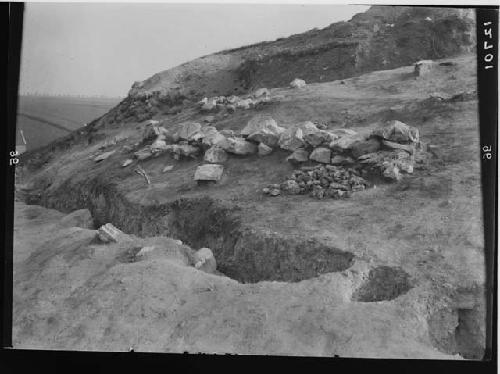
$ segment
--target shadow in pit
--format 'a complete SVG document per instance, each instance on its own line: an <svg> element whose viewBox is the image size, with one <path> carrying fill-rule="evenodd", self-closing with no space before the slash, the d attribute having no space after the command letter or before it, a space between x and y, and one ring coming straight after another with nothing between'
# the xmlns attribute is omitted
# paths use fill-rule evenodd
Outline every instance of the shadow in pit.
<svg viewBox="0 0 500 374"><path fill-rule="evenodd" d="M367 280L353 293L352 300L360 302L375 302L392 300L409 291L412 287L409 275L402 269L398 267L380 266L370 270Z"/></svg>

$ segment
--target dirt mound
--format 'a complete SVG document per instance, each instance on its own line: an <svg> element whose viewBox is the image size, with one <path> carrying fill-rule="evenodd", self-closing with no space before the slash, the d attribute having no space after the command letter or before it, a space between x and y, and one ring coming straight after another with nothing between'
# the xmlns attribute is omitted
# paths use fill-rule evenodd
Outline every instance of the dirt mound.
<svg viewBox="0 0 500 374"><path fill-rule="evenodd" d="M350 21L335 23L323 29L317 29L273 41L233 49L202 57L165 71L160 72L141 82L135 82L126 98L105 117L105 122L120 122L132 119L141 121L158 114L174 113L187 104L210 96L240 94L262 87L285 87L295 78L299 77L308 83L325 82L356 76L366 72L399 67L424 59L439 59L473 50L475 43L475 24L472 10L440 8L373 6L367 12L355 15Z"/></svg>

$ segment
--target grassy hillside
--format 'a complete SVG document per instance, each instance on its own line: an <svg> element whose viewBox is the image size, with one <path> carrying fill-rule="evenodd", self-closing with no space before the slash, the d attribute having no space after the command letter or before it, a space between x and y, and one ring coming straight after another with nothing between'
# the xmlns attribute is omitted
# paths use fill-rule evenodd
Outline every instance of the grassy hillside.
<svg viewBox="0 0 500 374"><path fill-rule="evenodd" d="M20 96L19 100L17 120L17 133L16 144L22 144L22 139L19 130L23 130L24 135L28 144L27 149L32 150L45 145L56 139L61 137L76 129L81 127L86 123L104 114L111 108L118 103L118 99L84 98L60 97L48 97Z"/></svg>

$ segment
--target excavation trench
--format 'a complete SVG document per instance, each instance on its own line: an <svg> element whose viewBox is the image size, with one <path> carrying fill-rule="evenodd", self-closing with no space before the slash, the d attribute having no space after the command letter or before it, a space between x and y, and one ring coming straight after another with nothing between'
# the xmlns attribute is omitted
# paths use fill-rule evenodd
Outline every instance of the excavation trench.
<svg viewBox="0 0 500 374"><path fill-rule="evenodd" d="M180 199L167 204L153 205L143 205L130 202L121 195L113 185L99 183L95 181L89 181L81 185L69 185L68 181L54 194L42 196L39 204L65 212L86 208L91 211L95 224L99 226L109 222L127 233L143 237L166 236L182 240L194 249L208 247L214 252L219 272L242 283L255 283L261 281L278 281L295 282L319 276L320 274L343 271L353 264L354 254L334 247L328 246L314 239L306 240L259 232L243 226L240 221L237 208L206 197L187 199Z"/></svg>

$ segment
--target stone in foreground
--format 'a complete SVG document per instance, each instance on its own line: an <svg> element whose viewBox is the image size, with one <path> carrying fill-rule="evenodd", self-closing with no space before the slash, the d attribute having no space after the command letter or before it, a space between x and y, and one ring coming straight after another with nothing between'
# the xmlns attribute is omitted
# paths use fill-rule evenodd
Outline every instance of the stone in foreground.
<svg viewBox="0 0 500 374"><path fill-rule="evenodd" d="M391 141L399 143L404 143L411 142L418 143L419 139L419 133L418 129L410 126L402 122L395 120L391 120L393 121L388 121L385 125L374 130L371 135L385 139Z"/></svg>
<svg viewBox="0 0 500 374"><path fill-rule="evenodd" d="M257 116L252 118L241 132L241 135L245 136L246 135L248 139L256 142L263 143L269 147L273 147L277 145L281 134L285 129L277 125L277 122L272 118L268 116Z"/></svg>
<svg viewBox="0 0 500 374"><path fill-rule="evenodd" d="M257 146L254 144L249 142L244 139L240 138L229 138L228 140L227 138L228 146L225 150L230 153L232 153L238 155L246 155L255 154L257 151Z"/></svg>
<svg viewBox="0 0 500 374"><path fill-rule="evenodd" d="M380 143L378 139L374 138L369 138L371 139L357 141L352 144L351 148L351 152L354 157L357 158L365 154L367 154L375 152L379 150L380 148Z"/></svg>
<svg viewBox="0 0 500 374"><path fill-rule="evenodd" d="M109 157L116 152L116 150L112 150L114 151L111 151L103 153L95 158L94 160L95 162L99 162L105 160Z"/></svg>
<svg viewBox="0 0 500 374"><path fill-rule="evenodd" d="M305 86L306 84L306 82L305 81L301 79L296 78L290 83L290 87L293 88L300 88Z"/></svg>
<svg viewBox="0 0 500 374"><path fill-rule="evenodd" d="M306 150L302 149L296 149L288 158L287 156L287 161L291 162L292 163L300 163L307 162L309 158L309 154Z"/></svg>
<svg viewBox="0 0 500 374"><path fill-rule="evenodd" d="M203 271L207 273L215 273L217 265L216 264L216 260L214 256L212 251L208 248L202 248L196 252L195 251L194 258L194 267L199 270Z"/></svg>
<svg viewBox="0 0 500 374"><path fill-rule="evenodd" d="M402 144L385 140L382 140L382 144L386 147L390 149L397 150L403 150L409 153L410 154L414 154L415 152L415 145L413 144Z"/></svg>
<svg viewBox="0 0 500 374"><path fill-rule="evenodd" d="M325 147L321 147L314 149L310 156L309 155L309 159L322 163L329 164L331 159L331 150Z"/></svg>
<svg viewBox="0 0 500 374"><path fill-rule="evenodd" d="M418 77L424 76L425 75L431 72L434 67L434 62L431 60L422 60L415 63L414 70L414 75Z"/></svg>
<svg viewBox="0 0 500 374"><path fill-rule="evenodd" d="M120 230L110 223L107 223L99 228L97 233L98 237L102 242L106 243L117 242L126 235Z"/></svg>
<svg viewBox="0 0 500 374"><path fill-rule="evenodd" d="M288 128L280 135L279 144L280 148L286 150L290 151L294 151L304 146L303 132L301 128Z"/></svg>
<svg viewBox="0 0 500 374"><path fill-rule="evenodd" d="M228 156L226 152L221 147L215 146L210 147L205 153L204 158L205 161L210 163L217 164L223 163L227 160Z"/></svg>
<svg viewBox="0 0 500 374"><path fill-rule="evenodd" d="M272 153L273 149L265 144L264 143L260 143L258 146L258 152L259 156L266 156Z"/></svg>
<svg viewBox="0 0 500 374"><path fill-rule="evenodd" d="M125 167L133 163L133 160L132 159L128 159L126 160L122 163L122 167Z"/></svg>
<svg viewBox="0 0 500 374"><path fill-rule="evenodd" d="M223 166L218 164L204 164L206 165L201 165L195 170L194 180L199 181L218 181L221 179L223 172Z"/></svg>

